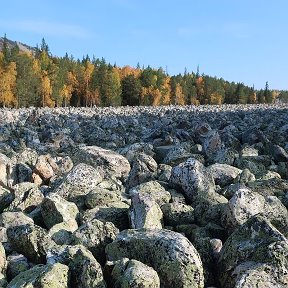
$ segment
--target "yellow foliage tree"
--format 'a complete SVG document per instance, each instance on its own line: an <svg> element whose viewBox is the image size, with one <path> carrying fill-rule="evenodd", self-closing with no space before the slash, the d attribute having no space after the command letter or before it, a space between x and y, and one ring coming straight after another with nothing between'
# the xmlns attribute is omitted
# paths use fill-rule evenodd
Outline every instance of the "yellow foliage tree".
<svg viewBox="0 0 288 288"><path fill-rule="evenodd" d="M165 105L169 105L171 102L171 91L170 78L168 75L164 80L164 82L161 88L162 96L162 104Z"/></svg>
<svg viewBox="0 0 288 288"><path fill-rule="evenodd" d="M17 106L17 99L15 95L16 77L17 73L16 68L16 63L14 62L10 62L7 67L1 67L2 65L0 67L0 104L4 107L13 107Z"/></svg>
<svg viewBox="0 0 288 288"><path fill-rule="evenodd" d="M41 87L42 105L43 107L47 106L50 107L54 107L56 102L51 99L52 89L51 82L47 74L43 71L44 72L41 79Z"/></svg>
<svg viewBox="0 0 288 288"><path fill-rule="evenodd" d="M176 84L175 93L175 99L176 105L185 105L185 94L184 96L182 85L181 87L180 83L178 83Z"/></svg>
<svg viewBox="0 0 288 288"><path fill-rule="evenodd" d="M215 105L221 105L223 103L223 99L222 95L221 95L218 93L212 93L210 96L210 104Z"/></svg>
<svg viewBox="0 0 288 288"><path fill-rule="evenodd" d="M84 76L85 88L84 105L87 106L91 101L90 102L89 97L91 97L92 93L90 93L89 89L89 85L93 71L94 71L94 65L88 61L86 64L86 66L83 75Z"/></svg>

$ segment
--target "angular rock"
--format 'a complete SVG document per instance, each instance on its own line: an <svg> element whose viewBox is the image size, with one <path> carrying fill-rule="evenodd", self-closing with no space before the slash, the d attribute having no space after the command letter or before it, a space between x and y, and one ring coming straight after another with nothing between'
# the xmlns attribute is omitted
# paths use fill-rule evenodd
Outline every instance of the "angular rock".
<svg viewBox="0 0 288 288"><path fill-rule="evenodd" d="M153 268L146 265L136 260L130 260L127 258L126 258L113 262L108 262L106 265L106 270L113 270L107 275L108 283L112 286L117 287L154 288L160 288L160 280L156 272Z"/></svg>
<svg viewBox="0 0 288 288"><path fill-rule="evenodd" d="M2 186L6 187L8 186L9 174L9 165L11 161L7 156L1 153L0 154L0 185L4 185Z"/></svg>
<svg viewBox="0 0 288 288"><path fill-rule="evenodd" d="M114 202L121 201L121 196L119 192L117 191L111 191L107 189L103 188L96 187L87 194L85 198L85 204L88 209L91 209L97 207L95 206L110 204L108 203Z"/></svg>
<svg viewBox="0 0 288 288"><path fill-rule="evenodd" d="M288 284L287 279L287 262L288 240L268 221L260 216L253 216L241 226L231 234L225 243L220 253L220 257L217 265L218 271L218 278L221 286L229 288L235 287L237 277L249 270L252 264L264 264L271 265L277 278L277 282Z"/></svg>
<svg viewBox="0 0 288 288"><path fill-rule="evenodd" d="M186 197L192 202L196 199L199 194L205 194L215 190L215 186L214 181L211 174L207 171L203 164L196 159L190 158L186 162L182 163L175 167L173 167L171 175L170 182L173 185L181 186L180 187L184 192Z"/></svg>
<svg viewBox="0 0 288 288"><path fill-rule="evenodd" d="M4 188L5 187L0 186L0 212L1 214L4 210L6 208L13 202L14 198L14 194L9 190Z"/></svg>
<svg viewBox="0 0 288 288"><path fill-rule="evenodd" d="M112 222L103 222L94 218L92 221L84 224L77 229L73 234L73 240L74 244L81 244L87 248L91 251L93 255L100 264L104 265L106 260L105 251L105 247L115 239L119 231Z"/></svg>
<svg viewBox="0 0 288 288"><path fill-rule="evenodd" d="M106 288L106 285L103 276L102 270L100 265L93 256L91 252L81 245L77 245L73 246L64 246L56 247L50 250L47 256L47 263L50 264L60 263L68 266L70 274L70 280L74 287L84 288L89 287Z"/></svg>
<svg viewBox="0 0 288 288"><path fill-rule="evenodd" d="M68 274L68 266L61 264L57 263L53 265L48 264L46 265L38 265L28 270L21 273L17 276L8 284L7 288L12 288L17 287L22 288L26 287L37 288L39 287L44 288L56 287L63 288L67 288L70 286Z"/></svg>
<svg viewBox="0 0 288 288"><path fill-rule="evenodd" d="M72 243L73 241L73 232L74 232L78 229L78 225L76 221L73 219L70 220L65 222L63 222L59 223L50 228L48 233L51 238L56 244L61 245L68 245Z"/></svg>
<svg viewBox="0 0 288 288"><path fill-rule="evenodd" d="M49 155L40 155L37 160L36 165L35 163L34 173L38 174L43 180L45 182L49 181L50 178L54 176L54 174L58 172L59 169L54 159L48 154Z"/></svg>
<svg viewBox="0 0 288 288"><path fill-rule="evenodd" d="M84 147L80 147L78 153L74 157L74 163L85 163L90 165L94 167L100 174L104 178L108 178L115 177L121 179L126 179L130 171L130 165L127 159L121 155L111 150L104 149L100 147L94 146L86 146Z"/></svg>
<svg viewBox="0 0 288 288"><path fill-rule="evenodd" d="M53 193L50 193L49 195L44 198L41 204L41 213L43 217L44 222L48 229L49 229L56 224L63 222L68 222L71 220L76 220L78 216L79 212L79 211L75 203L66 200L57 194Z"/></svg>
<svg viewBox="0 0 288 288"><path fill-rule="evenodd" d="M10 281L22 272L26 271L31 268L26 257L23 255L15 252L7 257L7 280Z"/></svg>
<svg viewBox="0 0 288 288"><path fill-rule="evenodd" d="M228 229L233 230L246 222L248 219L257 214L260 214L274 224L284 235L288 235L288 214L287 210L281 202L274 196L263 197L263 196L246 188L242 188L237 191L231 199L230 199L222 216L222 225Z"/></svg>
<svg viewBox="0 0 288 288"><path fill-rule="evenodd" d="M159 182L155 181L148 181L150 182L143 183L139 185L134 187L128 191L128 194L132 197L136 194L147 195L151 196L157 203L160 207L164 204L169 202L171 198L170 194Z"/></svg>
<svg viewBox="0 0 288 288"><path fill-rule="evenodd" d="M89 165L81 163L74 167L67 175L64 179L62 183L56 188L54 192L58 194L67 200L75 203L79 208L84 206L85 197L89 192L89 191L95 187L102 181L102 177L96 169Z"/></svg>
<svg viewBox="0 0 288 288"><path fill-rule="evenodd" d="M157 166L157 162L150 156L141 153L137 159L132 163L132 168L129 174L129 176L126 182L126 186L128 189L136 186L142 183L150 181L155 179L156 178Z"/></svg>
<svg viewBox="0 0 288 288"><path fill-rule="evenodd" d="M112 222L120 231L129 228L129 224L128 213L129 205L123 202L118 201L116 202L112 202L105 205L101 205L97 206L93 209L87 210L82 214L82 224L87 223L94 219L97 219L103 221Z"/></svg>
<svg viewBox="0 0 288 288"><path fill-rule="evenodd" d="M129 217L131 225L131 228L135 229L140 228L161 229L163 220L163 214L159 206L156 202L150 195L140 194L134 194L132 197L132 202L129 211Z"/></svg>
<svg viewBox="0 0 288 288"><path fill-rule="evenodd" d="M226 186L232 183L237 177L237 176L241 174L242 170L239 169L230 165L224 164L220 164L216 163L207 167L208 173L210 172L211 173L213 178L216 185L220 185L221 187Z"/></svg>
<svg viewBox="0 0 288 288"><path fill-rule="evenodd" d="M108 260L119 260L122 258L128 258L137 260L155 269L159 276L162 287L204 287L204 283L202 263L197 251L189 241L185 237L178 233L166 230L158 230L139 229L135 230L125 230L118 234L116 240L110 244L107 245L106 252Z"/></svg>
<svg viewBox="0 0 288 288"><path fill-rule="evenodd" d="M6 210L11 211L22 211L26 213L30 213L32 211L39 205L40 205L45 196L43 194L35 183L24 182L13 186L13 188L15 197L13 201Z"/></svg>
<svg viewBox="0 0 288 288"><path fill-rule="evenodd" d="M184 224L189 224L194 223L195 219L194 218L194 210L190 205L186 205L181 203L173 202L175 203L167 203L161 206L161 209L163 213L164 221L165 226L174 226Z"/></svg>
<svg viewBox="0 0 288 288"><path fill-rule="evenodd" d="M28 258L32 262L37 264L46 262L47 251L56 244L51 240L46 231L47 230L35 225L28 224L22 225L7 228L7 233L8 239L12 246L18 253L22 254Z"/></svg>

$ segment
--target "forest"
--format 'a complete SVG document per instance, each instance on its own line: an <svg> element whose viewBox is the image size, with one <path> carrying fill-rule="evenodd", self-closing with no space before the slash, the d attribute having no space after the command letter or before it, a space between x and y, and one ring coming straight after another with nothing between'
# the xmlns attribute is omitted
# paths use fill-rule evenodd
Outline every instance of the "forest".
<svg viewBox="0 0 288 288"><path fill-rule="evenodd" d="M115 64L106 63L105 59L86 56L82 60L76 59L72 56L56 57L50 53L48 44L43 38L41 45L30 52L22 52L17 45L9 47L5 34L2 50L0 54L0 107L18 108L31 106L38 107L95 106L146 105L187 105L214 104L218 105L226 103L236 104L273 103L277 99L287 99L287 91L270 91L268 81L262 90L256 90L241 83L229 82L221 78L213 77L199 73L199 67L195 73L186 71L182 74L171 76L166 73L163 68L141 67L138 63L137 67L126 66L120 67Z"/></svg>

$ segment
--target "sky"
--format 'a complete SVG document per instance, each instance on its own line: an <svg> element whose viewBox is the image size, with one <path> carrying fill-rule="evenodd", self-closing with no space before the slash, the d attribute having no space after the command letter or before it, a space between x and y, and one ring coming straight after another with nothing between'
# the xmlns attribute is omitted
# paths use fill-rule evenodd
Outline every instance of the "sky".
<svg viewBox="0 0 288 288"><path fill-rule="evenodd" d="M138 64L145 67L150 66L157 69L161 67L171 75L183 74L185 69L189 72L196 72L198 65L200 73L236 82L242 82L257 89L264 89L267 80L271 89L288 90L288 0L170 0L51 0L47 1L21 0L12 0L1 2L0 37L6 33L7 38L33 46L41 43L42 38L46 40L52 54L58 56L63 56L67 53L81 59L86 55L98 58L105 58L107 62L121 66L129 65L134 67Z"/></svg>

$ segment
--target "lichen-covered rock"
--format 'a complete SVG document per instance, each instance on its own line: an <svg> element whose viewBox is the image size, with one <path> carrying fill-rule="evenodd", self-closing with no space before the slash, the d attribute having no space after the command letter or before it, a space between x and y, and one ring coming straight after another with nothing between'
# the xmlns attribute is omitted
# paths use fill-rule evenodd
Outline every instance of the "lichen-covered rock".
<svg viewBox="0 0 288 288"><path fill-rule="evenodd" d="M210 193L198 195L193 204L195 219L198 223L204 226L205 225L211 222L212 223L220 223L221 215L222 215L226 205L227 205L228 200L223 196L215 192L208 192Z"/></svg>
<svg viewBox="0 0 288 288"><path fill-rule="evenodd" d="M163 164L159 164L158 167L157 172L158 176L157 177L159 181L162 181L169 182L169 180L171 176L172 167L169 165Z"/></svg>
<svg viewBox="0 0 288 288"><path fill-rule="evenodd" d="M32 262L37 264L40 263L45 263L47 251L53 246L55 245L54 241L49 237L45 229L35 225L30 224L22 225L7 228L7 233L8 239L12 246L18 253L22 254L28 258Z"/></svg>
<svg viewBox="0 0 288 288"><path fill-rule="evenodd" d="M14 252L14 253L8 256L7 259L7 280L10 281L22 272L27 271L30 267L30 266L27 259L24 255Z"/></svg>
<svg viewBox="0 0 288 288"><path fill-rule="evenodd" d="M140 153L138 158L134 160L132 164L132 168L129 174L128 178L126 182L126 186L128 189L136 186L142 183L150 181L155 179L157 174L157 162L150 156L144 154L144 153Z"/></svg>
<svg viewBox="0 0 288 288"><path fill-rule="evenodd" d="M78 225L76 221L77 220L72 219L71 220L64 222L59 223L50 228L48 233L51 238L56 244L61 245L68 245L72 243L73 239L73 232L74 232L78 229Z"/></svg>
<svg viewBox="0 0 288 288"><path fill-rule="evenodd" d="M220 253L220 257L217 265L218 271L218 278L222 287L230 288L235 287L237 277L242 274L250 268L251 264L266 264L271 266L277 276L277 281L288 284L287 277L288 264L287 260L288 252L288 241L271 223L264 218L256 215L247 220L246 222L232 233L224 244Z"/></svg>
<svg viewBox="0 0 288 288"><path fill-rule="evenodd" d="M109 284L114 287L125 287L146 288L160 288L160 280L157 273L153 268L148 266L144 264L139 261L133 259L129 260L128 258L124 258L114 262L109 262L105 265L106 270L113 270L106 275Z"/></svg>
<svg viewBox="0 0 288 288"><path fill-rule="evenodd" d="M117 191L111 191L107 189L97 187L93 189L86 195L85 200L85 204L88 209L91 209L96 207L97 206L101 205L105 205L109 203L114 202L121 201L121 194Z"/></svg>
<svg viewBox="0 0 288 288"><path fill-rule="evenodd" d="M82 244L91 251L93 255L100 264L104 265L106 260L105 251L105 247L114 240L115 240L116 236L119 232L119 231L112 222L103 222L94 218L92 221L84 224L77 229L73 234L73 243L78 244Z"/></svg>
<svg viewBox="0 0 288 288"><path fill-rule="evenodd" d="M0 185L7 186L5 187L9 186L8 183L9 177L9 173L7 173L9 170L9 165L11 161L7 156L1 153L0 154Z"/></svg>
<svg viewBox="0 0 288 288"><path fill-rule="evenodd" d="M242 170L241 174L240 174L236 177L235 182L237 182L241 184L245 184L249 182L252 182L256 180L255 175L252 173L251 173L249 169L246 168Z"/></svg>
<svg viewBox="0 0 288 288"><path fill-rule="evenodd" d="M82 215L82 224L87 223L94 219L97 219L103 221L112 222L120 231L129 228L129 222L128 213L129 205L123 202L119 201L115 202L112 202L105 205L99 205L92 209L84 211Z"/></svg>
<svg viewBox="0 0 288 288"><path fill-rule="evenodd" d="M161 229L163 220L163 214L159 206L156 202L150 195L146 194L138 194L140 193L132 195L132 202L129 211L129 217L132 229L142 228Z"/></svg>
<svg viewBox="0 0 288 288"><path fill-rule="evenodd" d="M271 149L271 153L276 163L281 162L288 162L288 154L285 150L285 149L278 145L272 145Z"/></svg>
<svg viewBox="0 0 288 288"><path fill-rule="evenodd" d="M120 154L123 156L131 163L137 158L138 158L139 154L144 153L152 157L154 156L153 146L151 144L142 142L140 143L134 143L123 148L118 149L119 154Z"/></svg>
<svg viewBox="0 0 288 288"><path fill-rule="evenodd" d="M274 196L269 196L265 197L261 195L246 188L241 188L243 189L239 189L229 201L226 207L222 216L222 222L223 226L232 231L236 228L245 223L248 219L257 214L260 214L270 220L284 235L288 235L288 214L287 210L281 202Z"/></svg>
<svg viewBox="0 0 288 288"><path fill-rule="evenodd" d="M164 222L165 226L174 226L184 224L189 224L194 223L195 219L194 214L194 210L192 206L181 203L175 202L171 202L173 203L167 203L161 206L161 209L163 213Z"/></svg>
<svg viewBox="0 0 288 288"><path fill-rule="evenodd" d="M100 147L94 146L83 146L85 147L80 147L78 152L74 157L74 163L85 163L90 165L94 167L100 174L104 178L111 178L112 176L121 179L126 179L130 171L130 165L127 159L121 155L111 150L104 149Z"/></svg>
<svg viewBox="0 0 288 288"><path fill-rule="evenodd" d="M204 287L203 269L201 260L195 248L187 239L187 238L178 233L166 230L144 229L137 229L135 230L125 230L118 234L116 240L106 246L106 252L108 260L119 260L122 258L128 258L137 260L154 268L158 274L162 287Z"/></svg>
<svg viewBox="0 0 288 288"><path fill-rule="evenodd" d="M136 194L147 195L151 196L158 204L160 207L164 204L169 202L171 198L170 194L161 184L156 181L150 181L145 183L144 183L132 188L128 192L128 193L131 197Z"/></svg>
<svg viewBox="0 0 288 288"><path fill-rule="evenodd" d="M74 287L85 288L89 287L102 288L106 288L106 284L103 278L102 270L100 265L93 256L91 252L81 245L77 245L73 246L61 246L55 247L49 251L49 253L47 256L47 263L51 264L60 263L68 266L70 274L70 280Z"/></svg>
<svg viewBox="0 0 288 288"><path fill-rule="evenodd" d="M46 196L43 200L41 204L41 212L44 222L48 229L49 229L56 224L63 222L68 222L72 220L76 220L78 216L79 212L79 211L75 203L67 201L59 195L54 193L50 193L50 194Z"/></svg>
<svg viewBox="0 0 288 288"><path fill-rule="evenodd" d="M264 175L266 172L268 166L271 165L271 159L269 156L265 155L262 155L258 156L243 156L235 160L235 166L240 169L248 168L255 176L257 178L258 178Z"/></svg>
<svg viewBox="0 0 288 288"><path fill-rule="evenodd" d="M8 284L7 288L12 288L16 287L23 288L27 287L36 288L66 288L70 287L69 279L68 274L68 266L58 263L52 265L49 264L45 265L38 265L28 270L23 272L18 275Z"/></svg>
<svg viewBox="0 0 288 288"><path fill-rule="evenodd" d="M13 187L15 197L13 201L6 210L11 211L22 211L26 213L30 213L32 211L39 205L40 205L45 196L43 194L35 183L24 182L18 184L14 186Z"/></svg>
<svg viewBox="0 0 288 288"><path fill-rule="evenodd" d="M288 189L288 180L273 178L274 179L262 180L258 180L251 182L249 182L246 184L248 188L254 192L256 192L264 196L280 196L284 194Z"/></svg>
<svg viewBox="0 0 288 288"><path fill-rule="evenodd" d="M0 212L1 214L4 210L6 208L13 202L14 198L14 194L9 190L4 188L5 187L0 186Z"/></svg>
<svg viewBox="0 0 288 288"><path fill-rule="evenodd" d="M75 203L79 207L84 207L85 196L94 188L102 181L102 177L99 172L93 167L84 163L80 163L74 167L67 175L64 179L62 183L56 188L54 192L58 194L67 200Z"/></svg>
<svg viewBox="0 0 288 288"><path fill-rule="evenodd" d="M235 180L240 173L241 175L242 170L239 169L230 165L224 164L220 164L216 163L207 167L208 172L210 172L211 173L214 180L215 184L219 185L222 187L230 184Z"/></svg>
<svg viewBox="0 0 288 288"><path fill-rule="evenodd" d="M6 274L7 262L6 257L5 250L1 242L0 243L0 275L1 275L5 276ZM0 277L0 285L2 286L1 284L5 284L6 280L4 276L3 278Z"/></svg>
<svg viewBox="0 0 288 288"><path fill-rule="evenodd" d="M222 143L221 138L217 130L211 130L207 132L205 136L202 144L203 148L203 152L204 152L209 162L210 161L211 162L217 153L222 147Z"/></svg>
<svg viewBox="0 0 288 288"><path fill-rule="evenodd" d="M278 270L275 271L275 268L271 265L264 264L258 263L255 264L251 263L247 265L249 268L245 267L245 262L242 268L240 264L239 270L243 269L245 272L240 273L236 279L234 288L244 288L248 287L271 288L277 287L278 288L283 288L287 287L288 283L288 277L282 277L278 275Z"/></svg>
<svg viewBox="0 0 288 288"><path fill-rule="evenodd" d="M207 171L203 164L196 159L190 158L186 162L182 163L175 167L173 167L171 175L170 182L173 185L179 186L184 192L187 198L192 202L196 199L199 194L205 194L211 191L215 191L215 184L211 174Z"/></svg>

